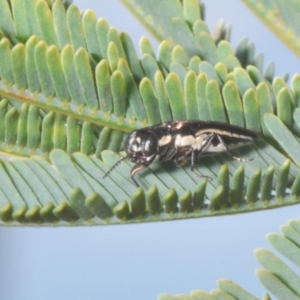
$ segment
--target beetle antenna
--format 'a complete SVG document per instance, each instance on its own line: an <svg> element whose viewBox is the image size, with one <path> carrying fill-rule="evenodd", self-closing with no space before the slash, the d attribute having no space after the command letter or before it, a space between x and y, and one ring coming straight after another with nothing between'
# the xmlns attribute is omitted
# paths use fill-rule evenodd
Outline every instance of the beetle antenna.
<svg viewBox="0 0 300 300"><path fill-rule="evenodd" d="M127 159L127 156L123 157L121 157L111 168L107 171L103 177L103 179L108 176L111 172L112 171L124 160Z"/></svg>

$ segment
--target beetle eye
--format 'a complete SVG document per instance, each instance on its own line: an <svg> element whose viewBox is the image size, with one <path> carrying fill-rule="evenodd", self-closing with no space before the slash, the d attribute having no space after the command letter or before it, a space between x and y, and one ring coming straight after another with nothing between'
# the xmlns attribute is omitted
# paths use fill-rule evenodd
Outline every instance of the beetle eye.
<svg viewBox="0 0 300 300"><path fill-rule="evenodd" d="M157 139L156 135L152 132L149 132L145 135L144 140L144 144L143 151L145 156L151 156L156 153L157 147Z"/></svg>

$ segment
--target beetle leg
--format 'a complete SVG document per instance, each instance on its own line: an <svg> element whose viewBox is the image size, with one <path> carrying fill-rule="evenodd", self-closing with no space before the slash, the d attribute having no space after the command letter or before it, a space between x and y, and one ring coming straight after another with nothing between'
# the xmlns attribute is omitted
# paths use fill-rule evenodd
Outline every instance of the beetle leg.
<svg viewBox="0 0 300 300"><path fill-rule="evenodd" d="M232 155L229 151L226 145L226 144L220 135L216 135L219 141L222 145L223 146L226 153L229 157L238 161L247 162L251 161L255 158L248 159L245 159L238 157Z"/></svg>
<svg viewBox="0 0 300 300"><path fill-rule="evenodd" d="M192 172L196 164L196 160L199 155L200 154L209 146L215 136L215 134L210 134L204 139L201 145L200 149L194 150L191 146L191 158Z"/></svg>
<svg viewBox="0 0 300 300"><path fill-rule="evenodd" d="M130 175L131 173L131 177L136 186L139 187L139 185L134 177L135 174L140 171L146 167L148 166L144 164L136 164L132 169Z"/></svg>
<svg viewBox="0 0 300 300"><path fill-rule="evenodd" d="M168 147L166 151L164 156L163 161L171 160L174 157L176 157L177 151L178 150L174 147Z"/></svg>
<svg viewBox="0 0 300 300"><path fill-rule="evenodd" d="M199 150L195 150L191 147L190 146L191 160L191 171L193 171L198 177L203 178L207 178L211 180L212 179L211 177L202 175L195 167L196 165L196 160L200 153L201 154L205 148L209 146L215 136L215 134L212 134L208 136L203 141L201 147Z"/></svg>
<svg viewBox="0 0 300 300"><path fill-rule="evenodd" d="M189 147L184 147L186 148L181 148L180 151L176 151L176 153L174 157L173 161L177 167L181 167L184 166L187 161L187 159L190 153L189 151L190 151Z"/></svg>
<svg viewBox="0 0 300 300"><path fill-rule="evenodd" d="M212 178L208 176L202 175L196 167L195 169L196 164L196 160L198 153L195 153L199 151L196 151L191 147L190 146L191 156L191 171L196 174L199 178L206 178L211 180Z"/></svg>

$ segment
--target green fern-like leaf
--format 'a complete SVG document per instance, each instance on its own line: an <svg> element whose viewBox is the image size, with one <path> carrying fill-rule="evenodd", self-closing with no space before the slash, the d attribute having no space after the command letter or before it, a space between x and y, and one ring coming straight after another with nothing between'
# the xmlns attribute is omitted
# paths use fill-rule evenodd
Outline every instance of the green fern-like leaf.
<svg viewBox="0 0 300 300"><path fill-rule="evenodd" d="M164 25L165 30L160 32L161 42L157 59L148 38L141 38L140 46L142 56L139 60L128 34L120 34L103 19L97 20L92 10L81 13L75 5L68 6L57 0L51 5L44 1L33 1L28 7L25 2L13 2L12 6L2 0L7 16L0 20L2 35L0 42L0 96L0 113L2 117L0 123L1 151L16 158L12 162L2 161L2 172L7 180L1 186L4 199L1 208L1 220L12 224L46 222L88 224L101 224L186 218L241 212L299 203L299 161L297 153L299 129L298 111L299 97L298 88L299 76L293 77L291 90L282 78L273 78L271 70L264 76L260 60L254 58L252 47L244 40L235 53L228 42L228 28L220 24L218 36L212 38L200 16L201 9L196 1L164 2L164 12L171 4L170 17L163 20L164 24L154 23L153 31ZM142 187L137 189L129 178L131 166L130 162L123 162L103 180L104 173L120 158L114 152L122 151L127 133L135 129L166 121L187 119L221 121L250 129L262 135L260 141L254 146L235 151L234 155L254 160L244 164L234 161L223 155L206 158L200 165L201 172L213 180L200 180L187 168L175 168L170 164L153 164L136 178ZM26 13L11 13L19 9L18 5L26 5ZM42 182L36 172L41 172L45 178ZM149 13L154 2L149 1ZM35 16L29 22L27 15ZM20 156L27 159L18 162ZM28 24L22 29L20 23ZM32 161L36 169L32 169Z"/></svg>
<svg viewBox="0 0 300 300"><path fill-rule="evenodd" d="M270 251L266 249L255 249L255 257L264 269L260 269L256 270L256 274L263 285L278 299L294 299L296 300L300 298L300 278L285 262ZM299 267L300 263L299 259L300 249L300 224L299 220L290 220L289 224L281 227L282 234L278 234L272 233L267 235L267 239L272 246L284 256L297 266ZM162 300L175 299L173 300L182 299L238 299L242 300L247 299L259 299L254 296L232 281L225 279L217 280L217 288L208 293L198 290L192 291L190 295L181 294L179 295L173 296L169 294L159 294L158 299ZM269 295L265 294L263 299L272 299Z"/></svg>
<svg viewBox="0 0 300 300"><path fill-rule="evenodd" d="M242 0L264 23L266 25L285 43L295 54L299 56L300 52L299 43L294 41L296 41L299 39L299 28L296 21L299 13L299 7L297 3L293 1L288 1L283 7L283 3L280 1L271 1L247 0Z"/></svg>

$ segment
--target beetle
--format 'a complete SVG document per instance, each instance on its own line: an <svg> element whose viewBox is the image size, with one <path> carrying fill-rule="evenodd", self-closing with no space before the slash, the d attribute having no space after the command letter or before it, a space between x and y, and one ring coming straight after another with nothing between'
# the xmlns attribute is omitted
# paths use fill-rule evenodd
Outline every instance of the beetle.
<svg viewBox="0 0 300 300"><path fill-rule="evenodd" d="M189 121L171 121L140 129L131 132L127 138L125 145L126 156L121 158L117 163L110 168L103 178L105 178L123 159L128 159L135 164L131 171L131 177L136 186L139 186L134 176L138 172L145 168L155 161L173 161L177 167L184 165L187 161L191 161L191 169L198 177L205 177L195 168L197 158L203 156L216 154L224 152L230 157L239 161L249 161L242 158L232 156L229 151L253 143L258 139L258 135L254 132L241 127L220 122L212 121L205 121L191 120Z"/></svg>

